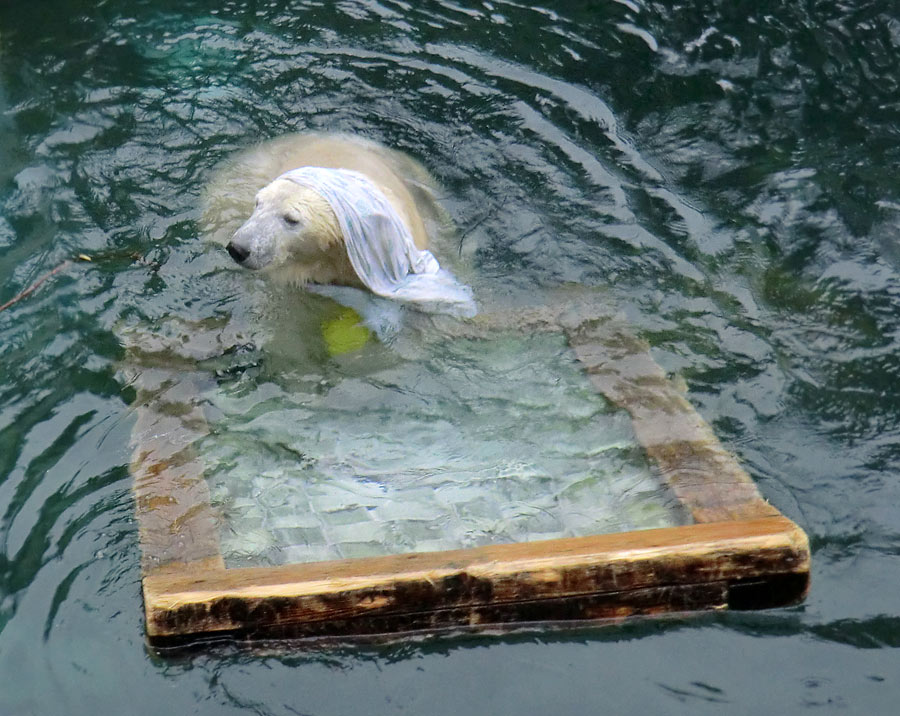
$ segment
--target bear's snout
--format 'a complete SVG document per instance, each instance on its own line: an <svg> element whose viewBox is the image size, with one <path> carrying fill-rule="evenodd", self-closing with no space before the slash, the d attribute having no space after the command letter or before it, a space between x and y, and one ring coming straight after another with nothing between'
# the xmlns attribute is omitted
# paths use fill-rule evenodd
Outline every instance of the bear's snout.
<svg viewBox="0 0 900 716"><path fill-rule="evenodd" d="M250 250L247 248L235 243L233 240L227 244L226 249L233 260L239 264L243 264L250 255Z"/></svg>
<svg viewBox="0 0 900 716"><path fill-rule="evenodd" d="M225 248L233 260L243 268L257 270L269 266L276 258L276 248L277 232L273 232L270 218L258 211L254 211L250 218L234 233Z"/></svg>

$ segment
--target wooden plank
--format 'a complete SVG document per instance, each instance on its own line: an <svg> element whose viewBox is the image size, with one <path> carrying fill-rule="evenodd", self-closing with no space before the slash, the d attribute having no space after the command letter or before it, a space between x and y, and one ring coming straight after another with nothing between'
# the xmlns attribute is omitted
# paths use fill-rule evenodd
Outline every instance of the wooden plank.
<svg viewBox="0 0 900 716"><path fill-rule="evenodd" d="M423 614L449 610L457 624L481 623L486 614L499 621L514 620L537 603L565 599L581 604L572 612L596 618L626 613L682 609L684 601L670 599L676 586L730 584L779 575L799 576L791 600L802 598L809 568L809 550L806 536L794 523L781 516L736 523L719 523L531 543L489 546L476 549L261 568L204 571L167 569L145 576L144 589L149 638L153 639L187 633L294 631L301 634L333 633L342 623L349 633L370 633L387 622L408 629L422 624ZM725 605L721 597L698 600L708 608Z"/></svg>
<svg viewBox="0 0 900 716"><path fill-rule="evenodd" d="M138 392L133 404L137 417L131 438L133 450L131 467L144 575L172 563L192 563L192 569L225 570L219 539L220 517L211 504L209 489L196 453L195 444L209 432L196 385L209 377L198 371L198 362L219 356L248 340L224 318L214 317L196 323L169 316L161 320L154 331L120 326L117 336L126 348L126 357L121 367L122 380Z"/></svg>
<svg viewBox="0 0 900 716"><path fill-rule="evenodd" d="M197 562L206 568L224 569L224 561L220 550L218 517L210 502L209 490L194 449L195 442L207 433L207 426L190 375L157 368L143 368L132 363L128 369L130 381L138 390L135 406L137 420L132 432L133 453L131 467L142 558L142 568L145 574L171 562Z"/></svg>
<svg viewBox="0 0 900 716"><path fill-rule="evenodd" d="M268 646L272 640L290 640L307 639L326 640L345 638L360 642L368 637L389 639L420 634L432 636L440 633L490 629L495 632L532 625L542 629L557 627L581 627L619 621L635 617L725 609L729 601L728 585L720 582L632 590L626 593L613 593L511 603L475 605L397 614L366 614L358 617L325 621L301 621L245 620L245 626L235 630L193 635L188 632L178 634L150 636L150 643L154 648L167 649L196 645L201 640L227 637L235 643L261 641Z"/></svg>
<svg viewBox="0 0 900 716"><path fill-rule="evenodd" d="M207 430L193 384L195 359L216 353L224 344L215 327L191 331L189 341L154 337L132 344L129 379L138 389L133 469L143 558L142 567L148 638L157 645L202 635L227 634L253 638L381 634L452 627L539 621L601 619L686 610L777 606L801 599L807 590L810 555L805 533L762 500L753 482L653 360L645 343L637 340L607 312L585 309L523 311L515 316L521 330L563 330L598 391L631 414L636 435L670 487L698 524L682 527L442 552L250 569L225 569L218 540L218 520L192 446ZM466 326L460 335L489 337L508 323L510 315L480 317Z"/></svg>
<svg viewBox="0 0 900 716"><path fill-rule="evenodd" d="M763 499L753 481L733 455L722 446L708 425L685 397L672 383L650 353L648 343L634 336L603 300L603 296L581 291L561 291L557 302L541 306L481 314L464 323L445 321L441 326L443 333L459 337L488 339L497 334L514 330L522 332L564 332L577 358L585 368L595 388L615 405L629 412L637 439L657 466L662 478L697 523L749 519L779 515L778 511Z"/></svg>
<svg viewBox="0 0 900 716"><path fill-rule="evenodd" d="M781 514L762 498L755 484L733 455L722 446L708 425L687 400L671 383L649 352L649 346L613 321L606 320L582 323L565 331L577 357L585 367L596 389L613 403L629 412L636 436L648 455L657 465L664 480L697 523L752 519Z"/></svg>

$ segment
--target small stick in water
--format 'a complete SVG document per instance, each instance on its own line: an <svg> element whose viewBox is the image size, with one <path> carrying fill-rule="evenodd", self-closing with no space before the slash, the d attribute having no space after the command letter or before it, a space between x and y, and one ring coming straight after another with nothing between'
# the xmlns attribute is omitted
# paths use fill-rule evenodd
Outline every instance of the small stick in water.
<svg viewBox="0 0 900 716"><path fill-rule="evenodd" d="M0 313L28 296L38 289L45 281L67 268L73 262L70 260L65 260L53 269L43 275L23 291L5 303L0 306ZM90 257L84 254L79 254L77 258L83 261L91 261Z"/></svg>

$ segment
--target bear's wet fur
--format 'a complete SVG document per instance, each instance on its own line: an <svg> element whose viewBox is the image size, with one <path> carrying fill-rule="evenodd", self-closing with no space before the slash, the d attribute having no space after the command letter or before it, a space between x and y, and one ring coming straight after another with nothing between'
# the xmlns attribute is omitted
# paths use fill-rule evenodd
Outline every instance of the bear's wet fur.
<svg viewBox="0 0 900 716"><path fill-rule="evenodd" d="M350 264L337 218L326 200L314 190L277 177L287 171L306 166L353 170L362 173L382 191L408 228L418 249L433 248L434 239L450 230L449 223L435 199L435 184L427 170L408 156L370 140L346 134L290 134L241 153L220 168L209 187L205 215L207 229L217 241L227 245L233 258L247 268L258 269L277 281L298 285L309 283L363 286Z"/></svg>

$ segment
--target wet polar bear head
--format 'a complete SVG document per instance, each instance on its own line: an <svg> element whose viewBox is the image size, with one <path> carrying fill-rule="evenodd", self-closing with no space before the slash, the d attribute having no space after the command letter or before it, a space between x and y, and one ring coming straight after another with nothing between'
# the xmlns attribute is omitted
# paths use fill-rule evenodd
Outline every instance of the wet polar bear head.
<svg viewBox="0 0 900 716"><path fill-rule="evenodd" d="M427 172L409 158L373 143L340 136L297 137L293 155L294 166L277 176L256 193L253 213L233 234L226 248L233 260L247 268L260 270L293 283L336 284L367 289L378 296L405 302L423 310L466 317L475 315L476 309L471 290L441 266L427 247L429 237L422 215L439 216Z"/></svg>
<svg viewBox="0 0 900 716"><path fill-rule="evenodd" d="M351 265L345 249L340 226L332 208L322 195L309 187L299 185L287 179L278 178L257 192L253 214L234 234L226 247L229 254L241 266L251 269L267 269L276 277L300 284L309 282L361 285Z"/></svg>
<svg viewBox="0 0 900 716"><path fill-rule="evenodd" d="M234 233L227 245L228 252L235 261L245 268L262 270L274 279L296 284L329 283L362 287L362 282L350 263L338 218L326 198L313 188L282 178L286 172L303 167L317 167L352 171L363 175L387 201L410 235L416 248L423 250L431 243L430 239L443 228L443 216L434 198L433 180L423 167L405 155L368 140L346 135L305 134L288 136L260 146L241 156L222 173L222 185L217 191L217 201L238 199L256 182L255 204L251 215ZM212 207L224 215L230 207ZM224 184L232 179L237 180L231 185Z"/></svg>

